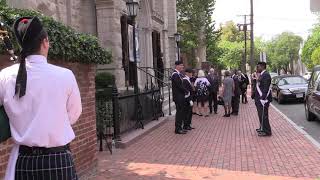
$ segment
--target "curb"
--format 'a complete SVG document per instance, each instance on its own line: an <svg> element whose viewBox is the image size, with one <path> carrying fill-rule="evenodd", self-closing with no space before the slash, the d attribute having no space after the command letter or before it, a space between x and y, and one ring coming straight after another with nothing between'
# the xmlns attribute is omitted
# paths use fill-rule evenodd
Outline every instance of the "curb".
<svg viewBox="0 0 320 180"><path fill-rule="evenodd" d="M271 107L275 110L283 117L297 130L305 136L303 137L306 137L319 151L320 149L320 143L318 142L304 130L300 127L288 117L277 108L277 107L270 103Z"/></svg>

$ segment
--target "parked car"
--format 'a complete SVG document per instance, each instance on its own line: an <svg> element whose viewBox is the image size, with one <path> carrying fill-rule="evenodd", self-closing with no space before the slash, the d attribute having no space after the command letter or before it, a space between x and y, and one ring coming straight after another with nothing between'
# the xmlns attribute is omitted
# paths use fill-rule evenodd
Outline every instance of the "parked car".
<svg viewBox="0 0 320 180"><path fill-rule="evenodd" d="M277 99L278 103L281 104L285 101L292 100L303 100L305 96L306 90L307 92L308 83L304 77L296 75L281 75L273 78L272 79L272 97L276 99Z"/></svg>
<svg viewBox="0 0 320 180"><path fill-rule="evenodd" d="M316 66L313 70L311 76L308 86L308 87L305 99L305 111L306 119L309 121L315 120L317 117L319 120L320 116L320 66Z"/></svg>
<svg viewBox="0 0 320 180"><path fill-rule="evenodd" d="M311 77L311 72L306 72L303 76L305 79L309 80Z"/></svg>
<svg viewBox="0 0 320 180"><path fill-rule="evenodd" d="M268 73L270 74L271 78L273 78L279 75L277 74L279 73L272 72Z"/></svg>

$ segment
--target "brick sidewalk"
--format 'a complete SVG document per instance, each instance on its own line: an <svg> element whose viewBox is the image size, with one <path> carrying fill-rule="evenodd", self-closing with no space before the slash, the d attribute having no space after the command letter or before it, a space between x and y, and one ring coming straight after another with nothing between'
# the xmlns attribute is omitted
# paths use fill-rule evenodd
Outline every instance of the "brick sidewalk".
<svg viewBox="0 0 320 180"><path fill-rule="evenodd" d="M90 179L94 180L101 180L112 179L116 180L157 179L190 179L194 180L201 179L234 180L232 179L255 180L259 180L314 179L320 176L320 158L319 149L315 148L310 142L278 113L274 109L270 108L270 119L273 130L273 136L269 137L258 137L255 130L258 126L257 113L254 105L251 101L250 104L241 105L239 117L225 118L221 117L223 113L220 105L219 115L212 115L208 118L194 116L193 125L196 129L185 135L176 135L173 133L174 129L174 120L170 121L141 139L138 142L123 150L117 149L116 153L112 156L107 152L99 154L98 174Z"/></svg>

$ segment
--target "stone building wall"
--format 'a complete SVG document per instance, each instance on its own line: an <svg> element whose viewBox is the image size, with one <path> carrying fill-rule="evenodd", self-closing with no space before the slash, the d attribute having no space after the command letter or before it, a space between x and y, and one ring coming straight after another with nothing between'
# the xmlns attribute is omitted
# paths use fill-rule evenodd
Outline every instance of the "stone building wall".
<svg viewBox="0 0 320 180"><path fill-rule="evenodd" d="M117 85L120 89L125 89L125 74L122 65L122 51L121 30L120 17L125 14L127 14L126 4L125 0L24 0L23 4L20 0L7 0L8 4L13 7L31 9L39 11L44 14L50 16L63 23L74 28L78 31L97 35L103 47L112 51L113 59L113 63L108 65L100 66L97 69L109 69L118 78ZM176 59L176 44L174 38L174 34L177 30L176 13L176 0L139 0L140 4L139 14L136 19L139 32L140 58L141 60L140 67L153 67L152 40L152 31L158 31L161 35L161 49L163 53L164 64L166 68L173 67L174 62ZM144 85L144 80L143 73L139 73L139 82L141 89Z"/></svg>
<svg viewBox="0 0 320 180"><path fill-rule="evenodd" d="M48 16L50 16L59 21L67 25L72 27L78 31L92 34L96 35L96 21L95 4L94 0L23 0L23 3L21 3L21 0L7 0L7 3L9 6L24 9L30 9L38 11Z"/></svg>

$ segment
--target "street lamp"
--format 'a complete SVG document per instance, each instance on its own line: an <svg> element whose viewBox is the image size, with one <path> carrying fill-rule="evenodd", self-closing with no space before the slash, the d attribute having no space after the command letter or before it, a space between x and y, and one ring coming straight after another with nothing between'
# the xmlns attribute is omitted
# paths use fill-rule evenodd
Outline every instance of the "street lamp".
<svg viewBox="0 0 320 180"><path fill-rule="evenodd" d="M136 49L136 23L135 19L138 13L139 7L139 3L135 0L127 0L126 3L128 14L128 15L131 19L133 28L133 51L135 71L134 75L135 75L134 89L135 103L135 116L137 123L138 124L140 125L143 130L144 128L143 124L141 121L139 117L140 117L142 109L139 99L139 95L138 78L137 58Z"/></svg>
<svg viewBox="0 0 320 180"><path fill-rule="evenodd" d="M175 40L177 45L177 49L178 61L180 61L180 46L181 38L181 34L177 32L177 33L174 34Z"/></svg>
<svg viewBox="0 0 320 180"><path fill-rule="evenodd" d="M129 16L135 18L137 15L139 7L139 3L137 1L133 0L127 0L126 4L128 13Z"/></svg>
<svg viewBox="0 0 320 180"><path fill-rule="evenodd" d="M133 52L135 68L135 78L134 89L134 93L137 94L138 92L138 82L137 67L137 63L136 46L136 24L135 19L137 15L139 7L139 3L137 1L133 0L127 0L126 5L127 7L128 15L131 19L132 20L133 32Z"/></svg>

